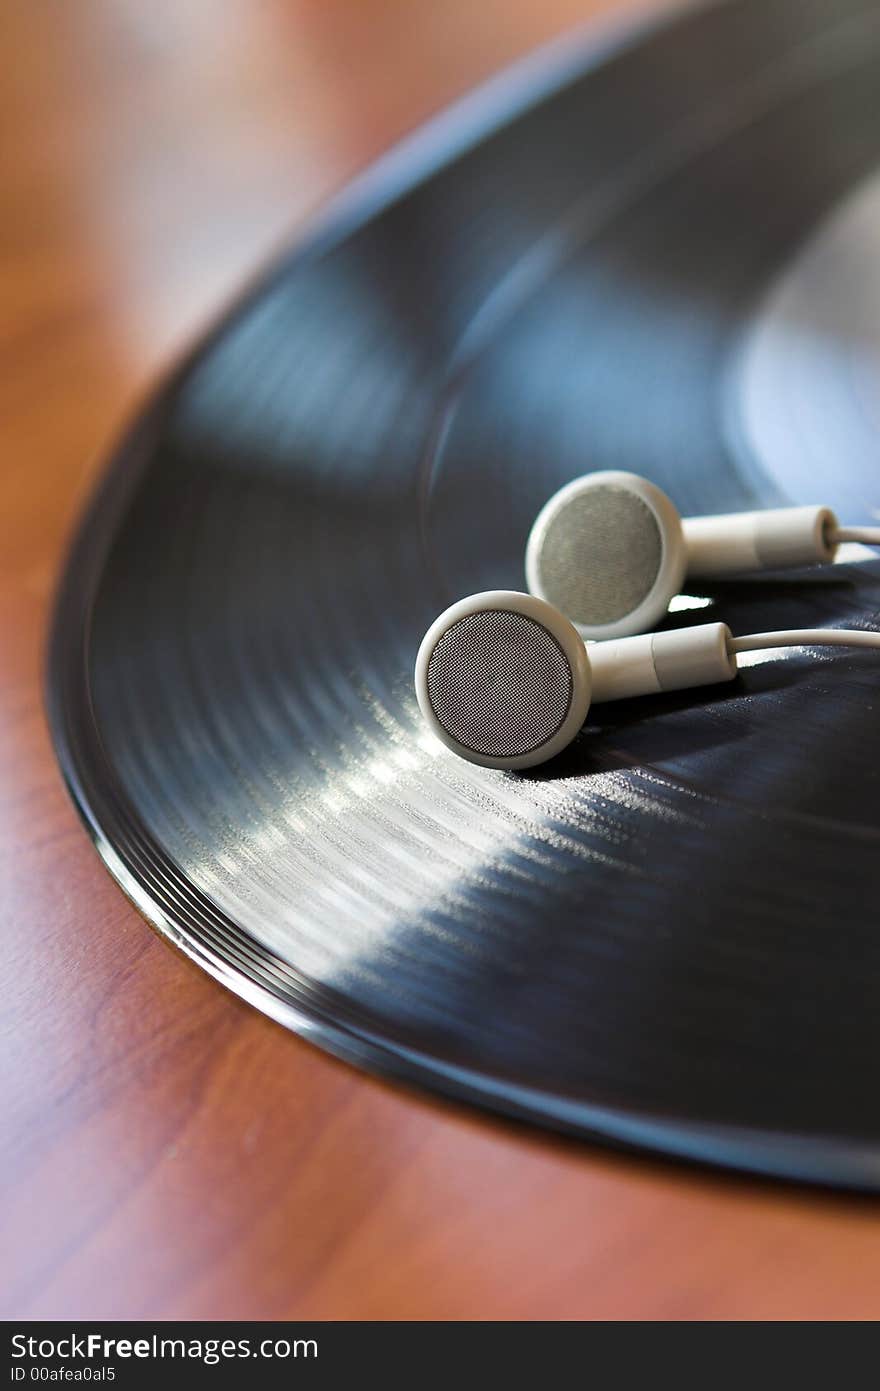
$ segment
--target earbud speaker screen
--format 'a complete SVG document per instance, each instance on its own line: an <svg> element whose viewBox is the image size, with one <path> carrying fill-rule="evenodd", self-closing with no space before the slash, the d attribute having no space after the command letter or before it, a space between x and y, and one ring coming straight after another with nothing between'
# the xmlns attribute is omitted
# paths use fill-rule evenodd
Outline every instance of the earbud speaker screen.
<svg viewBox="0 0 880 1391"><path fill-rule="evenodd" d="M427 667L427 689L432 708L442 727L465 748L491 757L506 758L525 754L548 742L562 726L571 702L572 676L568 661L554 637L540 624L522 614L499 610L478 612L455 622L438 641Z"/></svg>
<svg viewBox="0 0 880 1391"><path fill-rule="evenodd" d="M574 622L592 626L613 623L635 610L647 598L658 576L662 559L662 537L654 513L642 498L627 489L604 486L591 489L573 499L550 520L544 533L538 562L542 593Z"/></svg>

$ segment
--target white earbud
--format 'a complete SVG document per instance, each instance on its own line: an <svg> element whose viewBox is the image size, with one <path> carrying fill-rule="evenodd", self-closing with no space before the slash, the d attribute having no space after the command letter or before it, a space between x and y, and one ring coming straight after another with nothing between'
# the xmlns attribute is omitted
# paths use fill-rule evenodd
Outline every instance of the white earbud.
<svg viewBox="0 0 880 1391"><path fill-rule="evenodd" d="M587 647L575 628L557 608L537 596L510 591L490 591L465 598L444 611L428 630L420 646L415 667L415 691L422 715L437 738L464 759L489 768L522 769L548 761L576 738L592 701L598 702L725 682L736 677L738 651L790 645L843 645L880 647L880 633L857 630L809 630L759 634L734 639L727 625L715 622L666 632L638 635Z"/></svg>
<svg viewBox="0 0 880 1391"><path fill-rule="evenodd" d="M648 631L661 619L686 577L707 578L758 570L829 563L843 540L880 546L880 528L841 528L832 509L820 505L682 519L671 501L659 488L633 473L603 470L574 480L555 493L541 510L531 530L526 550L526 577L529 591L561 608L585 639L602 640Z"/></svg>

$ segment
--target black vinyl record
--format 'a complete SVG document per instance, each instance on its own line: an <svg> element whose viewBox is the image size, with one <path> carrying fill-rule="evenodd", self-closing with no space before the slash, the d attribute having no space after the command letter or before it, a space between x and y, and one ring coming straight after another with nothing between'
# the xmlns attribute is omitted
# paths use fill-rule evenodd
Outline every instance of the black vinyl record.
<svg viewBox="0 0 880 1391"><path fill-rule="evenodd" d="M419 639L441 608L476 589L524 587L523 545L538 508L563 481L597 468L630 468L662 486L685 515L791 503L827 502L850 524L875 520L880 494L869 303L880 257L866 234L880 152L880 7L864 0L742 0L679 13L657 28L538 60L436 124L356 184L312 237L275 268L161 388L122 444L82 526L60 590L51 647L48 706L61 765L105 863L147 918L212 974L267 1013L347 1060L570 1132L763 1172L863 1187L880 1186L880 931L880 666L871 652L793 650L746 667L732 686L597 707L567 753L526 775L477 769L435 745L419 721L411 675ZM836 566L699 586L674 604L668 624L723 618L735 632L836 624L880 627L880 563L855 551Z"/></svg>

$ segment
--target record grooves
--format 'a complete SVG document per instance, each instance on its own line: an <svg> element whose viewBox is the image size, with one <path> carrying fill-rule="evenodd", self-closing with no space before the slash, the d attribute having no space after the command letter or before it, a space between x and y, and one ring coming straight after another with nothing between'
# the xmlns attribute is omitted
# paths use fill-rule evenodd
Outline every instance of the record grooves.
<svg viewBox="0 0 880 1391"><path fill-rule="evenodd" d="M443 606L479 588L521 588L524 539L541 504L563 482L590 468L628 468L654 479L687 515L789 502L826 502L867 523L880 503L876 451L838 448L865 396L781 464L754 441L787 436L781 396L765 389L770 333L742 373L743 346L768 304L789 306L772 329L841 353L860 392L871 345L817 323L813 302L777 289L880 167L880 14L873 4L743 0L688 11L610 51L544 74L438 163L435 137L366 179L317 233L262 281L163 385L121 446L79 532L59 594L51 645L48 700L57 751L75 800L107 865L146 917L202 966L256 1006L350 1062L580 1135L783 1176L871 1188L880 1182L880 1111L875 1073L880 1037L880 941L876 929L880 675L868 652L750 665L731 688L596 709L570 752L529 776L478 770L438 750L424 734L412 694L412 665L421 635ZM880 563L856 553L831 570L716 584L685 597L667 621L721 618L736 631L831 624L880 627Z"/></svg>

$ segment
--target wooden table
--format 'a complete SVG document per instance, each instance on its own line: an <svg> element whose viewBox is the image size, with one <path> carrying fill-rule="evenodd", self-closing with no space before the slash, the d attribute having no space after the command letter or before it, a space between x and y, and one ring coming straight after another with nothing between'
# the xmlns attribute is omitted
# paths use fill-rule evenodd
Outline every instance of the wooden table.
<svg viewBox="0 0 880 1391"><path fill-rule="evenodd" d="M208 321L244 278L343 181L405 131L495 69L605 4L557 0L2 0L2 234L0 580L0 885L4 954L0 1248L5 1256L1 1313L6 1317L635 1318L852 1317L880 1316L880 1211L873 1201L828 1196L608 1155L406 1094L336 1063L240 1003L156 938L103 870L61 786L43 718L40 685L46 617L65 539L111 439L160 366Z"/></svg>

